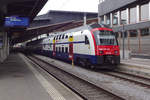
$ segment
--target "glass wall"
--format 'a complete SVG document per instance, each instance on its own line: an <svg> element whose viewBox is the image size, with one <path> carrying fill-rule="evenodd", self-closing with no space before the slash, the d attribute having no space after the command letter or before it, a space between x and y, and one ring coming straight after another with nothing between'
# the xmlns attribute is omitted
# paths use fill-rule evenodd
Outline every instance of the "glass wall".
<svg viewBox="0 0 150 100"><path fill-rule="evenodd" d="M121 13L121 26L123 24L127 24L127 14L126 10L122 10Z"/></svg>
<svg viewBox="0 0 150 100"><path fill-rule="evenodd" d="M109 25L110 25L110 14L107 14L106 17L106 24Z"/></svg>
<svg viewBox="0 0 150 100"><path fill-rule="evenodd" d="M146 36L150 35L150 31L149 28L144 28L146 29L141 29L141 36Z"/></svg>
<svg viewBox="0 0 150 100"><path fill-rule="evenodd" d="M149 18L149 4L148 3L146 4L141 5L140 10L140 18L141 16L140 20L142 21L150 19Z"/></svg>
<svg viewBox="0 0 150 100"><path fill-rule="evenodd" d="M100 23L104 24L104 16L101 16L100 19Z"/></svg>
<svg viewBox="0 0 150 100"><path fill-rule="evenodd" d="M118 13L116 12L114 13L113 14L113 25L118 25Z"/></svg>
<svg viewBox="0 0 150 100"><path fill-rule="evenodd" d="M136 30L131 30L130 33L130 49L132 53L138 53L139 49L139 44L138 37L137 37L138 35L138 31Z"/></svg>
<svg viewBox="0 0 150 100"><path fill-rule="evenodd" d="M137 37L138 35L138 34L137 30L131 30L130 33L130 37Z"/></svg>
<svg viewBox="0 0 150 100"><path fill-rule="evenodd" d="M130 21L131 25L132 23L136 23L137 15L137 11L135 6L134 8L130 8Z"/></svg>
<svg viewBox="0 0 150 100"><path fill-rule="evenodd" d="M144 54L149 54L150 56L150 51L149 53L150 47L150 32L149 28L144 28L146 29L141 29L141 53Z"/></svg>

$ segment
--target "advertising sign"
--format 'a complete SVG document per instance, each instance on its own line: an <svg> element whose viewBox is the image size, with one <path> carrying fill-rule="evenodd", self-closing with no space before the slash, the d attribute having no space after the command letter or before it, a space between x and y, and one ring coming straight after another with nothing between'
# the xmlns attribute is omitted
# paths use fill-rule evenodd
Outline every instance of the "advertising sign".
<svg viewBox="0 0 150 100"><path fill-rule="evenodd" d="M10 17L5 17L5 26L8 27L27 27L29 24L29 18L27 17L22 17L12 16Z"/></svg>

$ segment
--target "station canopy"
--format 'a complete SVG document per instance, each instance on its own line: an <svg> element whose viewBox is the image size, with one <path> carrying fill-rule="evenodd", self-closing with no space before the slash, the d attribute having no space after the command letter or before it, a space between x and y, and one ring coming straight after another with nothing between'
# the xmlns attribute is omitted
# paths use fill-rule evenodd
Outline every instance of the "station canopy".
<svg viewBox="0 0 150 100"><path fill-rule="evenodd" d="M14 16L27 18L29 19L29 23L31 23L35 17L43 7L48 0L0 0L0 20L1 18L0 23L0 30L4 30L8 32L8 36L9 34L11 38L12 36L12 39L14 39L19 36L22 36L19 34L23 34L21 33L23 32L27 29L24 27L5 27L4 22L5 24L6 17Z"/></svg>
<svg viewBox="0 0 150 100"><path fill-rule="evenodd" d="M82 26L84 22L83 20L77 21L71 20L73 21L68 21L66 22L53 24L40 26L38 27L27 28L22 35L22 36L14 40L16 41L13 42L17 43L20 43L36 37L43 34L47 34L52 33L64 31L77 27ZM98 21L98 19L96 18L92 18L87 20L87 24L93 23L97 23Z"/></svg>

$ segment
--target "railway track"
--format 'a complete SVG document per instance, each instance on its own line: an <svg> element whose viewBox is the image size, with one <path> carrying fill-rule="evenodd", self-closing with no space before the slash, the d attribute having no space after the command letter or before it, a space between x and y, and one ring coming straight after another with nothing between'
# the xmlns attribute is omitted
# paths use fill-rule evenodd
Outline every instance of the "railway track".
<svg viewBox="0 0 150 100"><path fill-rule="evenodd" d="M127 72L114 71L112 72L100 72L106 75L113 76L111 77L119 78L119 79L127 81L132 82L136 84L141 86L150 88L150 79L137 75L127 73Z"/></svg>
<svg viewBox="0 0 150 100"><path fill-rule="evenodd" d="M34 63L40 67L45 71L50 74L65 85L66 86L69 88L84 99L85 100L125 100L125 99L108 91L105 90L90 83L71 74L65 71L60 69L55 66L48 63L38 58L31 56L33 57L29 56L27 57Z"/></svg>

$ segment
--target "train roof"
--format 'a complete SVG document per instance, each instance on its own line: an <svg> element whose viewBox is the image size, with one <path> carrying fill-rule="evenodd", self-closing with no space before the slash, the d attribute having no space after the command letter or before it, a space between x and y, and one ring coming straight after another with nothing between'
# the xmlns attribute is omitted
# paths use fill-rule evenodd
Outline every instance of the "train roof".
<svg viewBox="0 0 150 100"><path fill-rule="evenodd" d="M62 32L58 32L58 34L61 33L67 33L77 31L81 31L85 29L87 29L91 30L92 29L101 27L110 28L110 27L104 24L100 24L92 23L93 24L85 25L72 29Z"/></svg>

